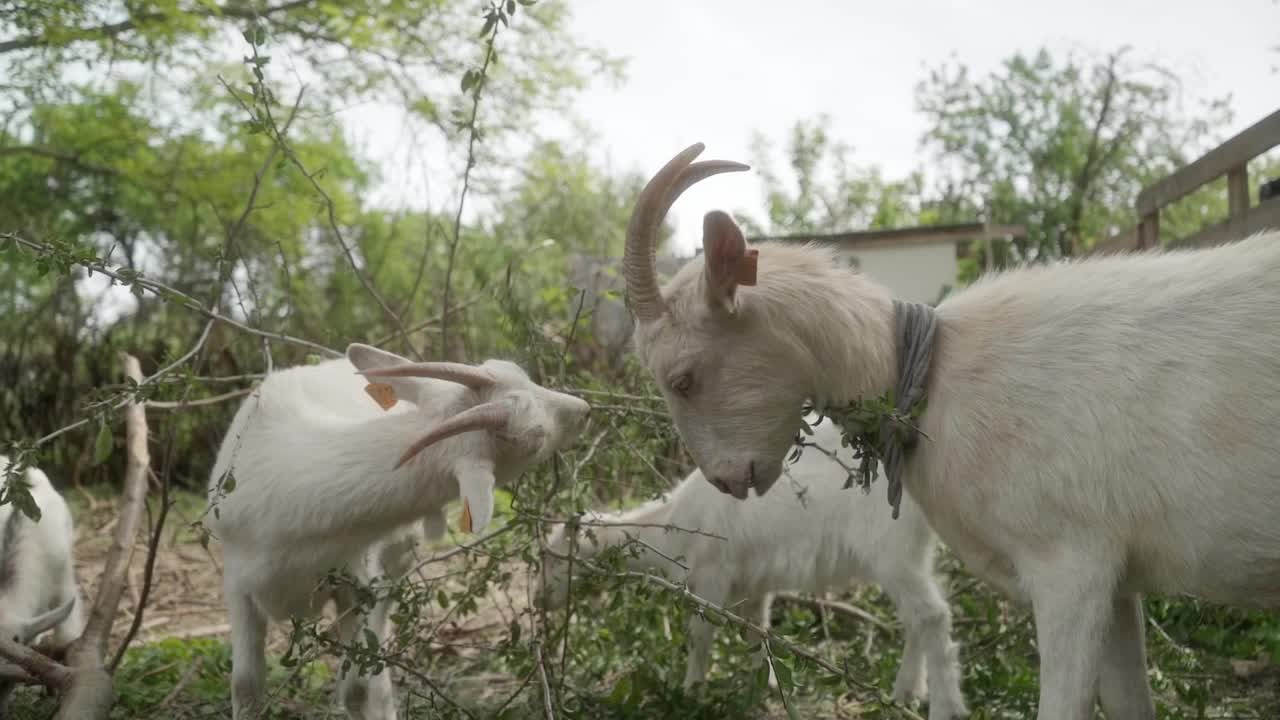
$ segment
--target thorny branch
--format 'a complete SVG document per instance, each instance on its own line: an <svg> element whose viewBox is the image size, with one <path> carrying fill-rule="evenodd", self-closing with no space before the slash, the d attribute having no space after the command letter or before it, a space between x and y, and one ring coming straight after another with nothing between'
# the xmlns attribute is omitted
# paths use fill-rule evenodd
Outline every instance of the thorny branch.
<svg viewBox="0 0 1280 720"><path fill-rule="evenodd" d="M249 334L283 343L301 346L335 357L341 357L342 353L317 343L284 334L264 331L234 320L213 311L191 296L162 283L144 278L131 272L125 273L109 268L101 258L93 257L92 259L76 258L71 262L93 272L100 273L124 285L135 285L165 301L174 302L209 319L232 327ZM46 257L57 258L64 256L60 250L47 243L26 239L14 233L0 232L0 240L6 240Z"/></svg>
<svg viewBox="0 0 1280 720"><path fill-rule="evenodd" d="M573 557L572 562L595 574L612 577L634 578L667 590L690 602L702 611L710 612L739 627L752 631L770 643L778 645L792 654L813 663L830 674L837 676L867 692L873 693L882 705L893 705L892 701L884 697L879 686L856 679L845 669L839 668L820 656L765 628L715 603L706 600L693 592L686 586L648 572L629 570L611 570L587 559ZM544 547L543 553L565 560L570 560L569 556ZM919 720L919 716L907 708L898 706L902 711Z"/></svg>
<svg viewBox="0 0 1280 720"><path fill-rule="evenodd" d="M462 185L454 221L453 233L450 242L442 298L441 348L447 356L448 350L449 306L452 287L452 281L457 249L460 242L462 219L466 198L469 191L471 173L476 163L475 146L480 133L477 124L481 94L487 79L488 70L494 58L498 24L492 18L488 22L492 26L487 38L484 60L477 76L470 71L464 78L464 89L469 77L473 78L471 87L472 101L469 119L466 126L469 132L466 164L462 178Z"/></svg>

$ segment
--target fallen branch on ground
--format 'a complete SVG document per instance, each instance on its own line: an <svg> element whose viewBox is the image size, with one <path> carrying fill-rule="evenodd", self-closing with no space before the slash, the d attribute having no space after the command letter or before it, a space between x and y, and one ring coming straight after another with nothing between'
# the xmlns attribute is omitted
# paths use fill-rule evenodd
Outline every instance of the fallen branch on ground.
<svg viewBox="0 0 1280 720"><path fill-rule="evenodd" d="M775 600L781 600L807 606L815 609L824 608L871 624L887 633L892 631L892 627L887 623L874 616L862 609L847 603L802 595L788 592L775 593Z"/></svg>

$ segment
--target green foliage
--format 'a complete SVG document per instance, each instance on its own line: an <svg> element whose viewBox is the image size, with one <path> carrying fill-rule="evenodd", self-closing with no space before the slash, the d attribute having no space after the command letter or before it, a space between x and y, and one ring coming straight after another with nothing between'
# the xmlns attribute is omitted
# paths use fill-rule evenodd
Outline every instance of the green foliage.
<svg viewBox="0 0 1280 720"><path fill-rule="evenodd" d="M847 472L846 489L855 485L868 492L884 456L885 438L891 435L900 442L908 443L914 434L919 432L917 424L919 418L927 408L927 400L921 399L905 414L898 410L893 391L889 390L879 397L857 400L843 407L823 408L819 422L830 420L840 427L842 447L852 448L857 467L849 467L829 452L805 441L804 436L814 434L807 421L801 420L801 432L797 435L796 444L789 458L791 462L798 460L806 447L813 447L827 455L840 464ZM813 409L806 407L806 413Z"/></svg>
<svg viewBox="0 0 1280 720"><path fill-rule="evenodd" d="M797 121L783 150L794 187L783 178L772 162L773 148L768 139L757 133L753 140L753 166L764 185L768 227L757 227L748 217L741 220L751 235L802 234L899 227L923 222L928 208L923 204L923 176L918 172L901 181L887 181L876 167L858 167L852 160L853 147L830 138L830 117L821 115L811 121Z"/></svg>
<svg viewBox="0 0 1280 720"><path fill-rule="evenodd" d="M1074 55L1054 58L1046 49L1030 54L1017 53L987 77L975 78L963 64L949 64L933 69L917 87L917 105L930 126L922 141L943 173L935 180L940 200L975 216L981 213L994 223L1025 223L1028 235L1001 249L995 260L1001 266L1013 262L1071 256L1114 233L1136 224L1131 205L1139 189L1196 157L1214 143L1215 129L1231 119L1226 100L1214 101L1195 114L1183 111L1177 77L1157 64L1132 61L1126 49L1100 59Z"/></svg>

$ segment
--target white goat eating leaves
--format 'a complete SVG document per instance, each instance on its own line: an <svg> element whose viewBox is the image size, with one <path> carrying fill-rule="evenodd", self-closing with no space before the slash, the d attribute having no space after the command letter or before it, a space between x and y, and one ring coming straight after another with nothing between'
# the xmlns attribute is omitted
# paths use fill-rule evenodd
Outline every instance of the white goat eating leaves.
<svg viewBox="0 0 1280 720"><path fill-rule="evenodd" d="M1146 674L1142 593L1186 594L1244 607L1280 607L1280 448L1273 436L1280 419L1280 281L1280 231L1209 249L1149 252L1084 259L991 274L940 302L919 443L902 464L902 486L944 542L977 574L1032 606L1040 656L1039 720L1084 720L1098 697L1108 717L1150 720L1156 714ZM750 247L728 214L712 211L704 219L703 250L660 290L652 262L657 229L670 206L687 187L711 174L748 169L730 161L692 162L703 148L698 143L674 157L643 188L628 229L624 266L638 354L666 398L681 438L710 483L741 498L770 491L809 399L821 412L883 395L897 381L896 311L888 290L845 266L826 247L760 243Z"/></svg>
<svg viewBox="0 0 1280 720"><path fill-rule="evenodd" d="M338 640L349 646L366 626L381 644L387 637L390 600L383 592L362 620L355 589L344 587L316 592L330 570L345 570L366 587L376 579L397 580L408 571L421 526L433 540L445 533L444 506L461 495L476 532L486 527L492 517L495 489L577 440L590 408L584 400L539 386L516 364L494 359L477 366L453 363L416 363L367 345L351 344L345 358L275 371L243 402L224 438L208 486L210 509L205 524L224 546L224 593L232 627L232 689L234 718L257 717L264 708L266 621L315 615L331 598L339 609ZM369 680L352 668L340 678L339 695L351 718L391 720L396 714L389 667ZM366 383L357 373L392 388L395 397L406 402L383 409L365 392Z"/></svg>
<svg viewBox="0 0 1280 720"><path fill-rule="evenodd" d="M29 467L20 472L12 471L9 457L0 454L0 487L7 481L24 483L40 514L38 520L29 518L11 502L0 506L0 637L17 644L32 645L43 634L50 631L50 650L64 650L80 636L85 626L82 603L75 573L73 554L74 526L69 508L46 474L37 468ZM0 716L8 688L0 681Z"/></svg>
<svg viewBox="0 0 1280 720"><path fill-rule="evenodd" d="M907 497L907 514L896 523L864 494L843 491L853 451L841 447L841 435L833 422L816 423L801 455L786 471L795 486L739 503L716 492L695 469L664 498L621 513L589 516L580 527L572 556L564 525L556 526L547 542L549 549L538 601L552 611L565 606L571 585L571 558L590 561L608 548L636 544L636 554L624 553L631 570L659 572L673 581L684 581L690 591L767 629L773 592L845 590L859 580L878 584L892 600L904 626L904 652L892 695L900 702L923 697L927 682L931 720L946 720L967 715L954 643L950 639L951 615L932 567L937 546L935 535ZM703 680L708 670L715 627L690 612L685 688Z"/></svg>

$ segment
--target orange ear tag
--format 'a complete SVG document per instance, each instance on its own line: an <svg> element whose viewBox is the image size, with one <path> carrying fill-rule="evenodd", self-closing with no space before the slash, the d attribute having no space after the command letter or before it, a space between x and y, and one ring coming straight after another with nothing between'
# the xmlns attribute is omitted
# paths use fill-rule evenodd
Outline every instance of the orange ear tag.
<svg viewBox="0 0 1280 720"><path fill-rule="evenodd" d="M460 528L464 533L471 534L473 531L473 524L469 504L466 498L464 496L463 501L462 511L460 519Z"/></svg>
<svg viewBox="0 0 1280 720"><path fill-rule="evenodd" d="M759 249L748 249L739 261L737 265L736 280L739 285L746 286L755 286L757 283L757 272Z"/></svg>
<svg viewBox="0 0 1280 720"><path fill-rule="evenodd" d="M370 383L365 386L365 392L376 401L383 410L389 410L397 404L398 400L391 385L382 383Z"/></svg>

